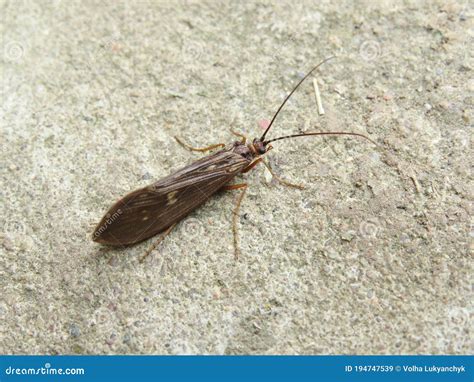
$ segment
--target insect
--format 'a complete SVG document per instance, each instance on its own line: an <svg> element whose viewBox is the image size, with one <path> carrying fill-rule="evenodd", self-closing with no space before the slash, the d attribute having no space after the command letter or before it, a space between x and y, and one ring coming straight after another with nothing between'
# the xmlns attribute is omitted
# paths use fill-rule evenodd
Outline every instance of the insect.
<svg viewBox="0 0 474 382"><path fill-rule="evenodd" d="M163 232L163 236L147 253L144 258L156 247L181 219L201 205L219 190L226 190L243 189L234 210L233 221L234 246L237 258L239 253L238 247L237 218L241 202L246 192L247 184L243 183L230 185L229 182L239 174L246 173L259 163L263 162L277 180L289 186L301 188L277 177L262 157L272 148L271 143L277 141L299 137L331 135L348 135L362 137L374 143L371 139L361 134L349 132L309 132L278 137L271 139L265 138L282 108L302 83L307 78L324 63L334 57L329 57L314 67L304 76L287 96L277 110L261 137L248 142L246 136L233 132L242 139L229 145L219 144L200 149L192 148L176 138L180 144L191 150L200 151L207 151L220 147L221 150L200 159L162 179L146 187L133 191L114 204L108 211L97 226L92 237L95 242L113 246L123 246L135 244Z"/></svg>

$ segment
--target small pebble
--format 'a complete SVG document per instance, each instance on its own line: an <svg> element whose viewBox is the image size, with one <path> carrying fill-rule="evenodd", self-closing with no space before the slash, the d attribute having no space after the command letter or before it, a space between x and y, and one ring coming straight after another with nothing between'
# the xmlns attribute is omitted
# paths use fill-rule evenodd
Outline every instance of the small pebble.
<svg viewBox="0 0 474 382"><path fill-rule="evenodd" d="M123 343L129 345L131 342L131 335L128 333L126 333L123 338Z"/></svg>
<svg viewBox="0 0 474 382"><path fill-rule="evenodd" d="M347 241L348 242L352 241L354 237L354 233L352 232L345 232L341 234L341 238L343 241Z"/></svg>
<svg viewBox="0 0 474 382"><path fill-rule="evenodd" d="M142 175L141 180L150 180L152 177L152 175L148 172L146 172Z"/></svg>
<svg viewBox="0 0 474 382"><path fill-rule="evenodd" d="M81 333L81 331L79 327L75 324L74 323L70 325L70 327L69 331L71 336L74 337L79 337Z"/></svg>
<svg viewBox="0 0 474 382"><path fill-rule="evenodd" d="M443 109L447 110L449 107L449 102L447 101L442 101L437 105Z"/></svg>

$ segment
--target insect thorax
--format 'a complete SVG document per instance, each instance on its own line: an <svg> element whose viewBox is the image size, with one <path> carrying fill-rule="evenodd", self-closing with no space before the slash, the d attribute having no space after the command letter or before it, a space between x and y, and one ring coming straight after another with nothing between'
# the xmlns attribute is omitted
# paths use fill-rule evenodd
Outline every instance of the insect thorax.
<svg viewBox="0 0 474 382"><path fill-rule="evenodd" d="M232 151L242 156L250 161L256 157L261 155L266 152L265 146L260 140L256 139L251 143L247 144L239 141L234 142Z"/></svg>
<svg viewBox="0 0 474 382"><path fill-rule="evenodd" d="M235 141L237 142L234 142L232 151L235 153L240 155L246 159L250 161L255 157L255 155L252 151L246 144L239 141Z"/></svg>

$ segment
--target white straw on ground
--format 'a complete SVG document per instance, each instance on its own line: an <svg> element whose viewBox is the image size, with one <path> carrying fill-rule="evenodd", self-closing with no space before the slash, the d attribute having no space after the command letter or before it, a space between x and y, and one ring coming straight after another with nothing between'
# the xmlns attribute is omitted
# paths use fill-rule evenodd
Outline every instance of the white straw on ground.
<svg viewBox="0 0 474 382"><path fill-rule="evenodd" d="M318 85L317 80L315 77L313 80L314 89L315 91L316 99L318 110L319 115L323 115L325 114L324 109L322 105L321 97Z"/></svg>

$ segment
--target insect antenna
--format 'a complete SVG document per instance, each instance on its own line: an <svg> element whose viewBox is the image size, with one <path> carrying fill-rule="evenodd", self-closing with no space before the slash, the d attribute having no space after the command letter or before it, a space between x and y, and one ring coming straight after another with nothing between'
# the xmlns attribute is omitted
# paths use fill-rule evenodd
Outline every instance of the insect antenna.
<svg viewBox="0 0 474 382"><path fill-rule="evenodd" d="M295 92L305 79L306 79L318 68L326 62L330 60L336 56L330 56L321 62L308 72L299 82L287 96L277 110L265 131L259 141L263 141L267 133L270 129L274 121L281 110L286 103L292 95Z"/></svg>
<svg viewBox="0 0 474 382"><path fill-rule="evenodd" d="M280 137L265 141L262 142L265 147L268 143L274 142L280 140L288 139L298 137L310 136L323 135L348 135L361 137L367 140L376 145L378 144L368 137L362 134L357 133L345 132L310 132L308 133L304 133L285 136Z"/></svg>

